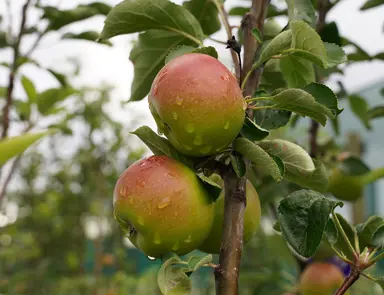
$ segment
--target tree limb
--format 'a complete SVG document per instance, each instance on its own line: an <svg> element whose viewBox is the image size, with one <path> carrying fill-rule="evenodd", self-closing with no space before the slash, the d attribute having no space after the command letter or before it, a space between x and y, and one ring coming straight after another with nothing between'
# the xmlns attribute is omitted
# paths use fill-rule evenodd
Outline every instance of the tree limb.
<svg viewBox="0 0 384 295"><path fill-rule="evenodd" d="M14 174L18 167L20 163L21 157L23 155L19 155L13 162L10 168L10 170L4 182L3 186L0 192L0 212L2 207L2 206L6 192L7 192L8 186L10 183L14 175Z"/></svg>
<svg viewBox="0 0 384 295"><path fill-rule="evenodd" d="M231 166L227 171L221 173L224 180L225 197L224 214L224 225L218 266L215 270L216 292L217 295L238 295L238 282L240 265L243 246L244 213L246 206L246 183L247 177L246 175L240 178L236 175ZM246 17L250 18L262 33L263 26L267 11L269 0L252 0L252 8L250 13ZM262 68L260 71L256 71L249 80L249 85L244 95L250 95L256 90L259 84ZM255 56L258 45L254 41L254 46L245 48L244 45L244 57L250 58ZM251 44L250 39L255 41L251 33L251 23L247 28L249 34L245 34L244 44ZM246 159L246 165L248 169L250 163ZM247 73L244 69L242 73Z"/></svg>
<svg viewBox="0 0 384 295"><path fill-rule="evenodd" d="M345 294L348 289L359 279L360 275L360 274L359 270L353 268L350 274L345 280L340 288L336 291L335 295L341 295Z"/></svg>
<svg viewBox="0 0 384 295"><path fill-rule="evenodd" d="M245 15L243 19L241 27L243 32L244 40L244 55L243 74L243 78L251 70L256 52L259 46L256 40L252 34L252 29L257 28L261 32L263 32L264 25L264 21L268 10L269 0L253 0L250 12ZM244 91L245 96L252 95L257 88L259 84L261 76L262 71L262 67L252 73L245 86Z"/></svg>

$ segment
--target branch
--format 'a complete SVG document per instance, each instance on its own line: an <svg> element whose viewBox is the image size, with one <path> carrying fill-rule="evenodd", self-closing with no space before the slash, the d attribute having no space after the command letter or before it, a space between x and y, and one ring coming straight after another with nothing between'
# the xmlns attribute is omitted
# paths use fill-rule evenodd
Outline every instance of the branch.
<svg viewBox="0 0 384 295"><path fill-rule="evenodd" d="M222 237L219 261L219 266L215 269L216 295L238 295L238 282L243 243L244 214L246 206L246 175L240 178L235 173L232 168L221 173L224 180L225 197L223 234ZM253 0L251 12L247 14L250 19L254 20L254 23L262 33L264 21L267 11L269 0ZM254 72L256 73L249 79L252 86L248 86L246 95L252 95L258 86L262 70ZM253 47L244 48L244 56L253 58L256 54L257 44L255 43ZM254 43L255 41L251 33L252 27L244 39L245 44L250 44L250 38ZM250 163L246 159L246 165L248 169ZM231 29L227 29L228 35ZM242 73L247 73L244 69ZM233 38L230 35L229 39Z"/></svg>
<svg viewBox="0 0 384 295"><path fill-rule="evenodd" d="M263 32L264 22L268 10L269 0L253 0L250 12L245 15L243 19L241 27L243 32L244 40L244 55L243 74L243 78L251 70L256 52L259 46L256 40L252 34L252 29L256 27L260 32ZM262 72L262 66L252 73L245 86L244 91L245 96L252 95L257 88L258 87Z"/></svg>
<svg viewBox="0 0 384 295"><path fill-rule="evenodd" d="M213 2L216 6L221 17L224 26L226 31L228 40L232 39L232 26L229 24L228 15L224 8L224 5L218 2L220 1L216 0L213 0ZM239 61L236 53L232 50L230 50L233 62L235 69L235 73L237 78L240 79L240 72Z"/></svg>
<svg viewBox="0 0 384 295"><path fill-rule="evenodd" d="M13 47L13 60L10 71L8 85L7 90L7 94L6 103L3 109L3 121L2 125L3 128L1 136L1 139L3 139L7 136L9 127L9 115L10 111L13 101L13 92L14 88L15 76L17 69L17 61L19 57L20 51L20 44L25 31L25 27L27 18L27 11L30 4L31 0L27 0L22 9L22 15L19 34L15 43Z"/></svg>
<svg viewBox="0 0 384 295"><path fill-rule="evenodd" d="M360 274L359 270L353 268L350 274L345 280L342 285L336 292L334 295L341 295L345 294L348 289L359 279L360 275Z"/></svg>
<svg viewBox="0 0 384 295"><path fill-rule="evenodd" d="M232 169L230 169L223 175L225 192L225 205L224 209L225 213L224 226L220 252L219 265L215 270L216 290L216 295L238 295L238 281L240 264L242 252L243 243L244 214L246 206L246 190L245 192L246 177L238 178Z"/></svg>

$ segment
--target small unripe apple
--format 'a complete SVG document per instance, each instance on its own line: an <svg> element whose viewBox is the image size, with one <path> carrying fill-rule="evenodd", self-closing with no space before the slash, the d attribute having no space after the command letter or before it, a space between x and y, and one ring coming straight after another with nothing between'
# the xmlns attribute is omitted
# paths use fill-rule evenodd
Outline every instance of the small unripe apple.
<svg viewBox="0 0 384 295"><path fill-rule="evenodd" d="M213 202L194 172L182 163L165 156L152 156L134 163L121 175L114 189L114 215L124 230L128 233L128 237L132 244L143 251L147 255L153 257L159 257L172 251L179 255L184 255L197 248L208 235L212 226L214 214Z"/></svg>
<svg viewBox="0 0 384 295"><path fill-rule="evenodd" d="M236 78L223 64L213 57L204 54L190 53L175 58L163 67L154 80L148 97L150 110L158 126L159 131L164 133L174 147L184 154L192 156L207 156L223 151L235 138L239 133L245 117L245 102Z"/></svg>
<svg viewBox="0 0 384 295"><path fill-rule="evenodd" d="M300 279L299 288L302 295L333 295L336 290L341 286L344 280L344 276L341 270L334 264L328 263L315 262L307 266L301 275Z"/></svg>
<svg viewBox="0 0 384 295"><path fill-rule="evenodd" d="M246 244L253 236L257 230L259 226L261 218L261 209L259 197L256 190L249 180L247 180L246 187L246 207L244 215L244 230L243 243ZM212 228L210 233L206 240L200 245L198 249L205 252L214 254L218 254L220 251L220 247L222 239L223 228L224 218L224 189L216 201L215 206L215 215Z"/></svg>
<svg viewBox="0 0 384 295"><path fill-rule="evenodd" d="M329 176L328 191L332 193L335 197L341 200L350 201L354 201L361 197L363 194L364 185L361 180L361 176L349 175L345 174L342 170L338 168L333 168Z"/></svg>

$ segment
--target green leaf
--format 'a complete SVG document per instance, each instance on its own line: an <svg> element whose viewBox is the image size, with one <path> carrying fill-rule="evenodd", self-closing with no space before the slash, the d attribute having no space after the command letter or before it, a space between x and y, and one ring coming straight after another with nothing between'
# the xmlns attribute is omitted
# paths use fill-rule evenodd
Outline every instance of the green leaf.
<svg viewBox="0 0 384 295"><path fill-rule="evenodd" d="M331 246L333 248L343 255L347 258L353 261L354 255L351 250L348 244L343 237L341 233L339 233L334 221L329 218L325 234L326 239ZM337 218L351 245L354 245L354 241L356 232L354 229L342 215L336 213Z"/></svg>
<svg viewBox="0 0 384 295"><path fill-rule="evenodd" d="M265 138L269 135L269 131L259 126L248 117L246 117L244 121L243 126L240 132L242 136L252 141L259 141Z"/></svg>
<svg viewBox="0 0 384 295"><path fill-rule="evenodd" d="M38 94L36 98L38 109L40 113L44 115L48 114L49 110L54 107L57 103L62 101L66 99L68 97L76 93L77 91L71 88L52 88Z"/></svg>
<svg viewBox="0 0 384 295"><path fill-rule="evenodd" d="M321 38L313 28L306 23L302 21L291 21L290 26L292 33L292 37L291 52L296 55L309 60L314 63L322 67L326 67L326 50Z"/></svg>
<svg viewBox="0 0 384 295"><path fill-rule="evenodd" d="M191 40L199 45L203 43L200 41L204 39L204 35L200 24L193 15L193 14L183 7L166 0L125 0L113 8L107 16L103 30L101 34L101 39L107 39L119 35L140 32L152 29L158 29L173 32Z"/></svg>
<svg viewBox="0 0 384 295"><path fill-rule="evenodd" d="M322 162L318 160L312 159L315 166L315 170L309 174L304 176L300 176L291 174L288 174L284 177L288 180L304 188L311 189L323 193L325 193L328 187L328 172L325 166Z"/></svg>
<svg viewBox="0 0 384 295"><path fill-rule="evenodd" d="M67 33L62 36L62 39L73 39L90 41L97 42L97 41L99 37L99 33L95 31L84 31L86 32L78 33ZM108 46L112 46L112 44L110 41L106 40L102 40L97 43L103 44Z"/></svg>
<svg viewBox="0 0 384 295"><path fill-rule="evenodd" d="M307 177L313 174L315 170L315 166L311 158L307 152L300 146L288 141L279 139L275 139L271 140L265 140L258 143L259 146L268 153L272 155L276 156L280 158L284 164L285 170L285 176L288 180L292 174L293 177Z"/></svg>
<svg viewBox="0 0 384 295"><path fill-rule="evenodd" d="M290 48L292 40L292 34L291 30L286 30L288 31L284 31L276 36L276 37L269 41L264 42L261 47L261 53L259 59L254 64L259 66L269 59L273 56L278 54L282 52L282 51Z"/></svg>
<svg viewBox="0 0 384 295"><path fill-rule="evenodd" d="M181 45L172 49L169 53L165 59L165 64L169 63L169 62L175 58L185 54L192 53L197 53L206 54L211 56L217 59L218 57L217 51L216 51L214 47L208 46L210 47L206 47L196 48L191 46Z"/></svg>
<svg viewBox="0 0 384 295"><path fill-rule="evenodd" d="M369 0L365 2L360 8L360 10L366 10L382 5L384 5L384 0Z"/></svg>
<svg viewBox="0 0 384 295"><path fill-rule="evenodd" d="M193 160L190 158L181 154L171 145L167 139L162 137L158 135L147 126L142 126L137 129L131 133L139 137L141 141L148 146L149 149L156 155L165 155L185 164L186 165L191 168L193 167Z"/></svg>
<svg viewBox="0 0 384 295"><path fill-rule="evenodd" d="M335 44L331 43L324 42L324 44L326 52L326 68L331 68L343 63L347 62L347 58L345 53L343 49L339 46Z"/></svg>
<svg viewBox="0 0 384 295"><path fill-rule="evenodd" d="M384 290L384 276L380 277L365 273L366 277L373 281L379 285L381 288L383 292Z"/></svg>
<svg viewBox="0 0 384 295"><path fill-rule="evenodd" d="M207 46L209 47L201 47L197 48L191 52L194 53L199 53L209 55L217 59L218 58L218 54L215 48L211 46Z"/></svg>
<svg viewBox="0 0 384 295"><path fill-rule="evenodd" d="M3 48L5 48L9 46L8 42L7 41L7 36L5 32L4 31L0 31L0 49Z"/></svg>
<svg viewBox="0 0 384 295"><path fill-rule="evenodd" d="M336 206L342 205L342 203L325 197L318 192L307 190L300 190L295 192L294 192L281 201L278 207L278 220L280 224L281 230L285 238L297 253L305 257L309 257L313 255L320 244L329 219L330 214Z"/></svg>
<svg viewBox="0 0 384 295"><path fill-rule="evenodd" d="M76 8L67 10L60 10L55 7L51 6L46 6L42 7L44 13L42 19L48 20L49 24L48 26L48 30L58 30L67 25L71 24L75 22L84 20L97 15L105 15L110 11L110 6L100 2L96 2L85 5L78 5Z"/></svg>
<svg viewBox="0 0 384 295"><path fill-rule="evenodd" d="M195 17L198 20L205 35L210 35L220 30L221 26L220 20L218 16L218 11L216 6L212 0L192 0L184 3L183 2L183 6L189 10Z"/></svg>
<svg viewBox="0 0 384 295"><path fill-rule="evenodd" d="M380 247L384 246L384 244L378 245L374 243L374 239L375 235L378 231L383 231L384 229L384 220L382 217L376 216L370 216L366 222L362 224L357 224L356 229L359 239L360 249L362 250L366 248L367 247Z"/></svg>
<svg viewBox="0 0 384 295"><path fill-rule="evenodd" d="M330 88L329 88L325 85L317 83L311 83L302 89L309 93L314 97L317 102L323 105L329 109L333 114L333 116L336 116L340 114L343 110L344 109L339 109L338 104L338 100L336 96Z"/></svg>
<svg viewBox="0 0 384 295"><path fill-rule="evenodd" d="M174 265L181 263L180 258L172 257L165 262L164 262L159 271L157 277L157 282L162 294L167 295L186 295L190 294L191 290L191 282L188 277L183 271L181 267Z"/></svg>
<svg viewBox="0 0 384 295"><path fill-rule="evenodd" d="M353 155L354 156L350 156L342 161L339 166L339 168L344 174L352 176L359 176L364 175L370 172L370 168L363 162L361 158L358 157Z"/></svg>
<svg viewBox="0 0 384 295"><path fill-rule="evenodd" d="M295 112L300 115L304 116L308 116L317 121L324 126L328 117L333 117L332 112L328 108L321 104L317 102L313 96L304 90L291 88L283 91L271 97L266 97L265 100L269 101L274 103L274 108L279 109Z"/></svg>
<svg viewBox="0 0 384 295"><path fill-rule="evenodd" d="M380 118L384 116L384 105L378 105L380 106L376 106L368 110L367 117L370 119Z"/></svg>
<svg viewBox="0 0 384 295"><path fill-rule="evenodd" d="M244 176L246 172L246 166L242 158L236 155L232 154L230 156L231 163L234 170L236 174L239 178Z"/></svg>
<svg viewBox="0 0 384 295"><path fill-rule="evenodd" d="M291 21L298 20L302 20L312 25L314 24L316 17L315 10L312 4L312 0L286 0L288 7L288 12L289 20Z"/></svg>
<svg viewBox="0 0 384 295"><path fill-rule="evenodd" d="M195 271L197 270L204 265L212 262L213 258L212 254L209 254L205 256L191 256L188 260L188 266L191 271Z"/></svg>
<svg viewBox="0 0 384 295"><path fill-rule="evenodd" d="M13 100L15 101L13 102L16 109L16 111L22 121L25 121L29 120L31 111L31 106L29 102L17 100Z"/></svg>
<svg viewBox="0 0 384 295"><path fill-rule="evenodd" d="M47 69L55 78L63 87L67 87L69 85L67 79L67 77L65 75L51 69Z"/></svg>
<svg viewBox="0 0 384 295"><path fill-rule="evenodd" d="M181 45L193 45L193 42L181 36L177 33L160 30L150 30L139 35L138 41L134 46L130 54L130 59L134 65L134 77L131 88L131 94L130 101L138 101L144 98L149 92L153 81L157 74L164 65L165 59L170 50L175 47Z"/></svg>
<svg viewBox="0 0 384 295"><path fill-rule="evenodd" d="M30 79L25 76L22 76L21 81L23 88L27 95L29 103L31 104L36 102L37 93L35 87L33 83Z"/></svg>
<svg viewBox="0 0 384 295"><path fill-rule="evenodd" d="M314 68L311 62L297 56L292 55L288 55L280 58L280 64L281 70L284 76L288 83L288 87L293 88L301 88L315 81L315 75Z"/></svg>
<svg viewBox="0 0 384 295"><path fill-rule="evenodd" d="M341 36L340 38L338 27L336 22L331 22L325 24L319 33L320 36L323 42L333 43L337 45L341 46Z"/></svg>
<svg viewBox="0 0 384 295"><path fill-rule="evenodd" d="M233 143L233 149L241 154L245 157L252 161L255 167L264 171L268 174L272 176L276 181L280 181L284 173L284 167L280 161L280 163L274 158L257 145L245 138L237 138Z"/></svg>
<svg viewBox="0 0 384 295"><path fill-rule="evenodd" d="M210 178L205 176L203 173L196 173L196 174L200 179L205 189L208 193L210 197L211 197L213 201L216 201L220 194L222 190L222 187L217 183Z"/></svg>
<svg viewBox="0 0 384 295"><path fill-rule="evenodd" d="M183 45L179 45L181 46L177 46L171 49L165 59L165 64L169 63L172 60L187 53L190 53L196 49L195 47Z"/></svg>
<svg viewBox="0 0 384 295"><path fill-rule="evenodd" d="M39 133L31 134L26 134L18 136L7 138L0 141L0 167L4 165L7 161L16 156L22 153L30 146L40 139L49 134L53 131L47 131Z"/></svg>
<svg viewBox="0 0 384 295"><path fill-rule="evenodd" d="M263 130L267 130L276 129L285 126L289 121L291 117L291 112L289 111L269 109L262 109L255 112L254 117L255 123ZM271 105L271 103L268 104L260 102L259 101L258 106L267 105ZM266 137L265 135L265 137L258 139L260 140Z"/></svg>
<svg viewBox="0 0 384 295"><path fill-rule="evenodd" d="M262 43L263 41L262 35L260 31L256 28L253 28L251 32L253 36L254 36L258 43Z"/></svg>
<svg viewBox="0 0 384 295"><path fill-rule="evenodd" d="M365 99L362 97L358 95L351 95L347 98L349 99L349 104L352 111L360 120L365 127L365 128L369 130L372 128L370 123L368 111L369 110L369 106Z"/></svg>

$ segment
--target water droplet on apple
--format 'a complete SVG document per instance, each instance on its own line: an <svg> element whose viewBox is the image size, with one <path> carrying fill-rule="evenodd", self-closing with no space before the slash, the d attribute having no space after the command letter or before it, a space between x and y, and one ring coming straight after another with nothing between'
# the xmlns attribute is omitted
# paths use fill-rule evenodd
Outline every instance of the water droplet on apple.
<svg viewBox="0 0 384 295"><path fill-rule="evenodd" d="M186 243L191 243L192 241L192 236L190 235L183 241Z"/></svg>
<svg viewBox="0 0 384 295"><path fill-rule="evenodd" d="M211 151L212 147L208 145L207 145L199 150L203 153L209 153Z"/></svg>
<svg viewBox="0 0 384 295"><path fill-rule="evenodd" d="M171 201L170 197L168 196L164 198L158 203L157 207L160 209L163 209L170 205Z"/></svg>
<svg viewBox="0 0 384 295"><path fill-rule="evenodd" d="M194 139L193 143L198 146L203 144L202 136L198 134L197 134Z"/></svg>
<svg viewBox="0 0 384 295"><path fill-rule="evenodd" d="M177 97L176 100L176 104L180 106L182 105L182 99L179 97Z"/></svg>
<svg viewBox="0 0 384 295"><path fill-rule="evenodd" d="M177 251L178 250L180 246L179 245L179 241L177 241L177 243L173 245L172 249L173 251Z"/></svg>
<svg viewBox="0 0 384 295"><path fill-rule="evenodd" d="M172 113L173 117L174 120L178 120L178 116L176 112L174 112Z"/></svg>
<svg viewBox="0 0 384 295"><path fill-rule="evenodd" d="M152 261L156 260L156 258L155 257L147 256L148 259Z"/></svg>
<svg viewBox="0 0 384 295"><path fill-rule="evenodd" d="M187 145L183 145L183 146L186 150L191 151L192 149L193 148Z"/></svg>
<svg viewBox="0 0 384 295"><path fill-rule="evenodd" d="M138 220L139 225L143 226L144 224L144 219L141 217L139 217Z"/></svg>
<svg viewBox="0 0 384 295"><path fill-rule="evenodd" d="M195 126L194 128L193 124L189 123L187 124L185 129L187 133L193 133L195 130Z"/></svg>
<svg viewBox="0 0 384 295"><path fill-rule="evenodd" d="M227 120L224 126L224 129L227 130L228 130L229 126L230 126L230 122L228 121Z"/></svg>
<svg viewBox="0 0 384 295"><path fill-rule="evenodd" d="M121 196L126 197L127 190L126 187L120 187L120 188L119 192Z"/></svg>
<svg viewBox="0 0 384 295"><path fill-rule="evenodd" d="M157 95L158 93L158 86L157 81L154 86L154 90L153 91L154 95Z"/></svg>
<svg viewBox="0 0 384 295"><path fill-rule="evenodd" d="M160 235L159 233L155 233L154 239L154 243L158 245L161 244L161 240Z"/></svg>

